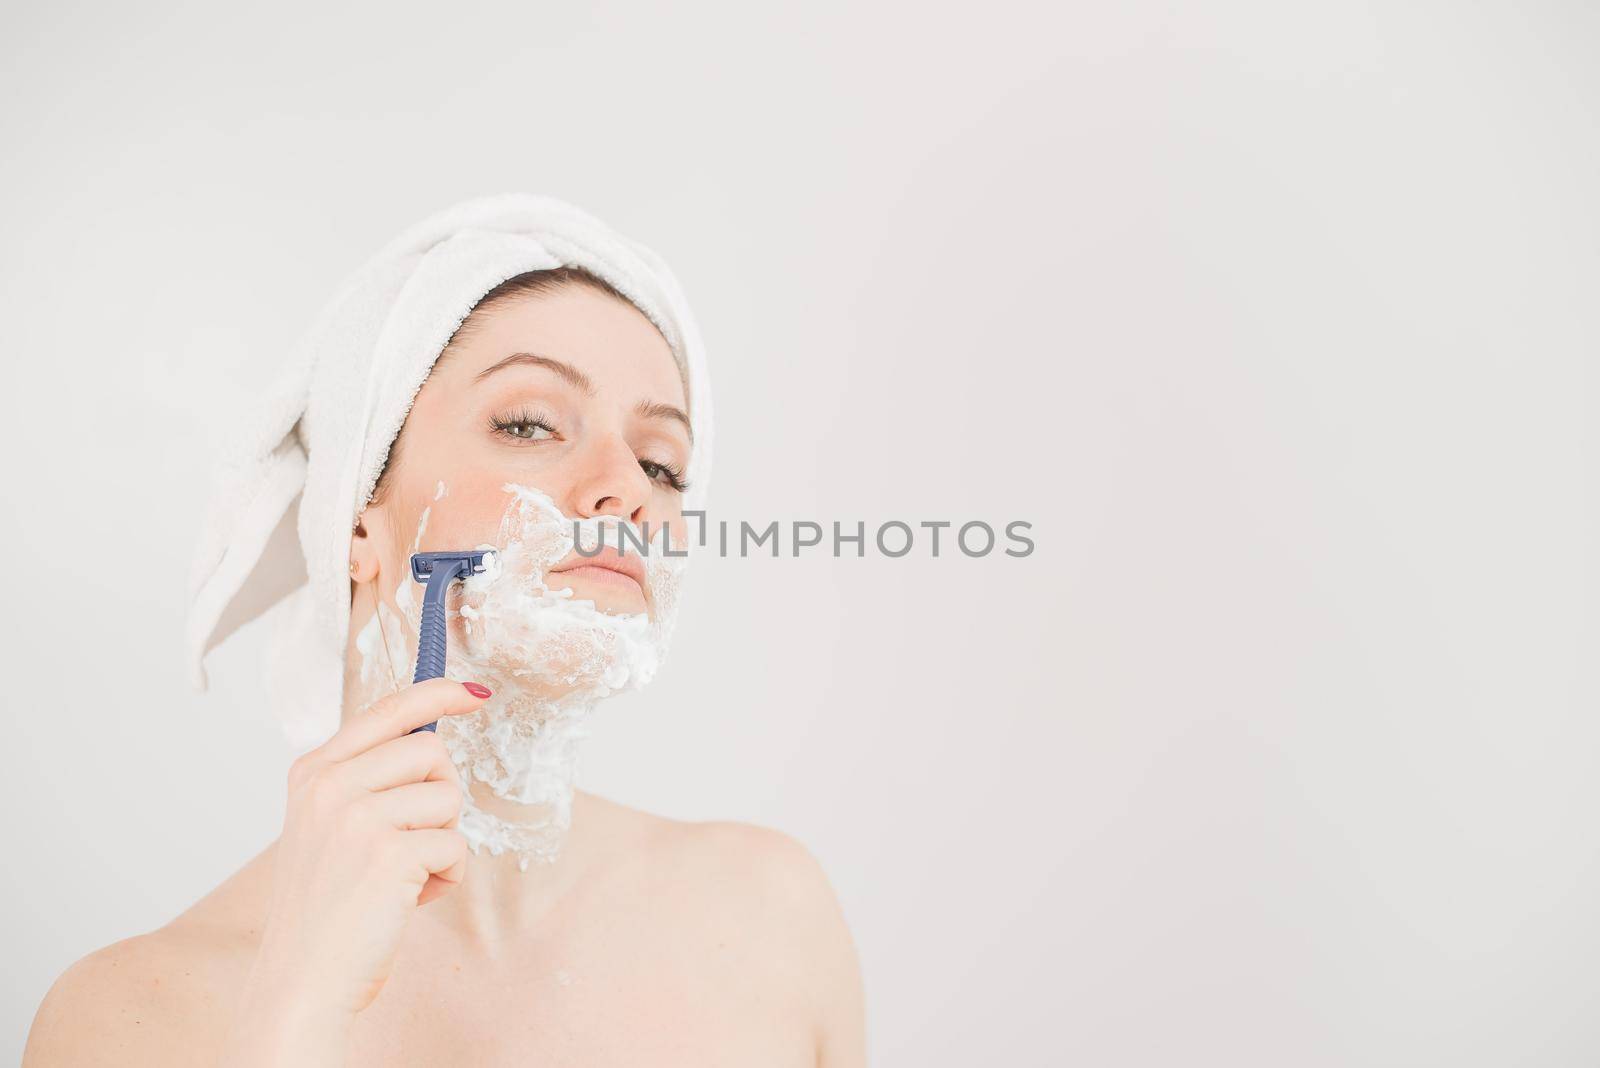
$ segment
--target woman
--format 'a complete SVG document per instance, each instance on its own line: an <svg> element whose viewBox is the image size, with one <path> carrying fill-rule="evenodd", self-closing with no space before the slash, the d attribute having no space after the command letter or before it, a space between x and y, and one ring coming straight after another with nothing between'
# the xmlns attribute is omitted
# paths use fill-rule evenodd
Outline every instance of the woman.
<svg viewBox="0 0 1600 1068"><path fill-rule="evenodd" d="M653 254L558 200L514 195L459 204L404 233L347 284L311 333L241 452L227 463L197 559L194 604L196 656L290 590L274 672L290 737L307 750L291 767L283 833L262 854L166 927L95 952L62 975L38 1012L24 1059L31 1064L312 1064L853 1065L864 1063L862 994L853 946L828 883L805 848L779 833L734 823L682 824L571 790L573 742L597 699L647 682L665 650L686 543L685 503L699 504L709 455L709 402L698 335L670 272ZM413 552L487 550L480 569L449 590L447 677L412 683L419 622Z"/></svg>

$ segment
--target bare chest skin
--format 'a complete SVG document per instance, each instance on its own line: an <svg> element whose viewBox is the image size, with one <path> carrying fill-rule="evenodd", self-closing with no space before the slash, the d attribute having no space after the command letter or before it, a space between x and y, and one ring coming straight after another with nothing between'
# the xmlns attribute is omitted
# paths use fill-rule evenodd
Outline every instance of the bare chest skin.
<svg viewBox="0 0 1600 1068"><path fill-rule="evenodd" d="M865 1054L860 973L841 911L814 858L792 839L748 824L664 822L608 803L589 802L585 853L569 848L570 868L547 870L544 884L525 884L514 868L471 867L459 888L409 915L384 985L373 1002L353 1020L342 1063L350 1065L562 1065L743 1066L860 1068ZM228 1047L271 911L274 845L172 923L89 955L61 977L37 1015L25 1064L215 1065ZM303 990L312 997L322 984L309 975Z"/></svg>
<svg viewBox="0 0 1600 1068"><path fill-rule="evenodd" d="M804 992L805 962L798 960L781 908L737 886L738 858L709 871L673 861L676 851L639 851L637 860L583 880L537 917L524 916L500 929L464 931L448 922L443 901L422 907L409 921L388 979L375 1001L356 1018L345 1063L351 1065L568 1065L814 1066L818 1061L814 1000ZM154 1013L140 1024L164 1034L158 1061L133 1055L124 1063L213 1064L248 976L266 914L271 867L263 856L205 901L179 943L168 941L148 970L170 984Z"/></svg>
<svg viewBox="0 0 1600 1068"><path fill-rule="evenodd" d="M358 1019L348 1062L353 1065L663 1065L814 1065L817 1058L799 997L790 996L755 956L761 939L745 941L692 906L670 900L640 899L621 909L588 896L567 902L536 931L482 953L420 922L409 931L393 974L376 1001Z"/></svg>

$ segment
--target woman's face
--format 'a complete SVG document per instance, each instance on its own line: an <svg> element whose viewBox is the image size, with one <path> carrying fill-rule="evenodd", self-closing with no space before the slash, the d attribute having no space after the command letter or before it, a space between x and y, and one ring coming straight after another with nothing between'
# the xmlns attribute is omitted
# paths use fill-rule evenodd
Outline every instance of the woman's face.
<svg viewBox="0 0 1600 1068"><path fill-rule="evenodd" d="M532 487L549 496L569 517L618 516L655 533L670 523L674 543L682 543L682 488L691 445L684 388L669 345L639 310L587 285L570 285L537 296L522 296L474 313L472 326L447 350L419 392L404 424L384 500L365 509L350 551L355 581L371 583L387 603L402 579L410 582L409 559L413 551L465 550L496 542L511 483ZM614 615L652 611L647 589L632 577L592 564L574 552L551 568L545 582Z"/></svg>

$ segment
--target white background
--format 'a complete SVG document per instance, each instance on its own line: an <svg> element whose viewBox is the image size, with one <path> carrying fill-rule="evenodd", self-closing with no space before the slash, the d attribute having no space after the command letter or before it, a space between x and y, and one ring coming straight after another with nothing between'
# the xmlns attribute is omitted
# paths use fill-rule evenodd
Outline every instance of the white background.
<svg viewBox="0 0 1600 1068"><path fill-rule="evenodd" d="M27 5L8 12L0 52L0 289L5 295L4 449L5 863L0 866L0 1060L15 1057L48 983L80 954L164 923L263 847L279 826L285 747L258 692L259 625L217 651L210 695L189 692L180 660L184 586L209 454L343 275L409 222L465 196L522 189L566 197L662 253L679 275L707 334L720 429L710 506L727 519L1032 521L1032 557L701 560L691 574L679 644L658 684L605 710L585 759L589 789L678 818L736 818L782 828L810 845L834 879L863 956L874 1062L899 1065L1579 1065L1600 1060L1596 440L1600 12L1589 3L1263 3L1038 5L519 6Z"/></svg>

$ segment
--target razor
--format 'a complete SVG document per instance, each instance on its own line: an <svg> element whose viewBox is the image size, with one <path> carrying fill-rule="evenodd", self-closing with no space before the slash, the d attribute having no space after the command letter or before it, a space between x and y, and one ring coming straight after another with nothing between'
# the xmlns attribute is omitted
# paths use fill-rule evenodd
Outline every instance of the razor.
<svg viewBox="0 0 1600 1068"><path fill-rule="evenodd" d="M455 580L486 571L486 558L492 550L462 552L438 552L416 553L411 556L411 570L414 581L427 584L423 600L414 683L444 676L447 645L445 603L449 586ZM437 730L435 721L414 729L411 733Z"/></svg>

